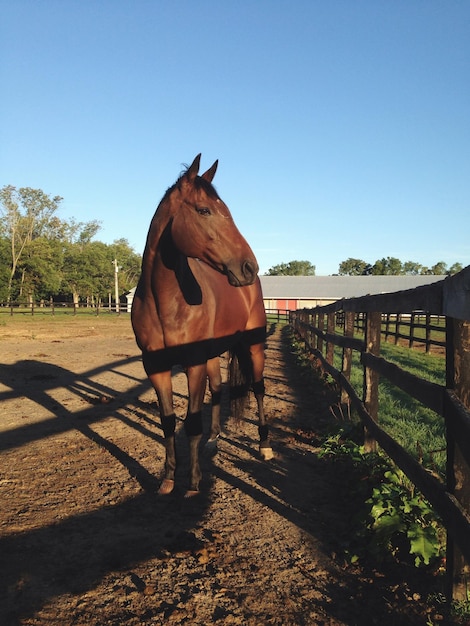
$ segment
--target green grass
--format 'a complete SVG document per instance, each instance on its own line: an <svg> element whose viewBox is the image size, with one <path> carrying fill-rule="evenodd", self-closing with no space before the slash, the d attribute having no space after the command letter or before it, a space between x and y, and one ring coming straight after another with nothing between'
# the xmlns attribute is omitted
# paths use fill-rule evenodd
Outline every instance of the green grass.
<svg viewBox="0 0 470 626"><path fill-rule="evenodd" d="M445 425L443 418L392 384L382 376L379 385L379 412L378 419L379 425L411 455L420 461L426 468L445 478L446 448ZM427 354L422 351L399 346L382 341L380 356L422 379L441 385L445 385L445 356ZM353 351L352 365L350 382L360 399L363 394L363 368L359 361L359 352ZM341 348L335 347L333 365L337 370L341 370L342 354Z"/></svg>
<svg viewBox="0 0 470 626"><path fill-rule="evenodd" d="M394 363L403 369L421 378L441 385L445 384L446 377L445 372L445 360L444 356L429 354L416 350L398 346L383 342L380 349L382 357Z"/></svg>

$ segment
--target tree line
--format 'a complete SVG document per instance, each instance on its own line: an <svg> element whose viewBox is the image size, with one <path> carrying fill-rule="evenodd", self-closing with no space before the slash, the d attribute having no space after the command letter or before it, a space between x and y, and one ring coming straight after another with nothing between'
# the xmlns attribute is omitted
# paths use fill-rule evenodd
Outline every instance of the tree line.
<svg viewBox="0 0 470 626"><path fill-rule="evenodd" d="M9 305L13 303L28 304L55 301L92 305L97 305L115 295L115 276L117 259L119 297L136 286L141 266L141 256L134 251L125 238L119 239L110 244L94 240L101 227L100 221L77 222L74 218L67 220L61 219L58 214L62 200L60 196L51 197L41 190L27 187L17 188L8 184L0 190L0 303Z"/></svg>
<svg viewBox="0 0 470 626"><path fill-rule="evenodd" d="M460 272L463 268L462 264L456 263L448 267L446 263L440 261L430 267L421 264L413 261L409 261L403 262L397 258L391 256L377 260L372 264L360 259L349 258L339 264L337 275L361 276L366 275L452 275ZM287 263L281 263L270 268L265 275L274 276L281 275L300 276L315 275L315 266L308 261L293 260Z"/></svg>

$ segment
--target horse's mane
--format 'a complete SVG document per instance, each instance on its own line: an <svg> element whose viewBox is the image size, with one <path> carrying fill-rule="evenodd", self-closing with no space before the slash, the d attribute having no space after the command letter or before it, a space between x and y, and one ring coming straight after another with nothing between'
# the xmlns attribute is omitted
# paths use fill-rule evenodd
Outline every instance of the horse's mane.
<svg viewBox="0 0 470 626"><path fill-rule="evenodd" d="M203 177L197 176L194 181L194 185L197 190L202 189L209 197L216 198L219 196L213 184L207 181Z"/></svg>
<svg viewBox="0 0 470 626"><path fill-rule="evenodd" d="M207 181L200 176L196 176L193 183L196 190L203 190L209 197L216 198L219 196L213 184ZM179 177L175 183L167 189L164 195L163 199L167 198L175 188L179 187L183 178L187 172L190 166L184 164L185 169L181 173Z"/></svg>

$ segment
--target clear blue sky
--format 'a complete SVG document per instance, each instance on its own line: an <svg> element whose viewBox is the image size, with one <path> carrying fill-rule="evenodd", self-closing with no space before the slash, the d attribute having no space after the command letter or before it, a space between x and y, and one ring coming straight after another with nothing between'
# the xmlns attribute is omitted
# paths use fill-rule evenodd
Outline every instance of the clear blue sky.
<svg viewBox="0 0 470 626"><path fill-rule="evenodd" d="M163 194L197 153L202 152L202 167L209 167L217 157L220 165L214 183L257 256L262 272L283 261L309 260L319 275L336 273L340 262L352 256L372 263L388 255L430 266L437 262L470 264L470 2L463 0L0 0L1 97L0 102L0 185L29 186L65 198L59 216L84 221L99 219L103 226L97 238L108 243L124 236L137 251L142 252L150 219Z"/></svg>

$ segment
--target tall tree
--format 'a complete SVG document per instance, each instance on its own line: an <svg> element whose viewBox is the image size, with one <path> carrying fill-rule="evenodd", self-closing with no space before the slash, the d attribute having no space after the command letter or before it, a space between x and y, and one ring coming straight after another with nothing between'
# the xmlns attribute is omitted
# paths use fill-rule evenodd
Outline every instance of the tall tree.
<svg viewBox="0 0 470 626"><path fill-rule="evenodd" d="M444 275L448 274L448 270L447 265L442 261L438 261L433 267L432 265L431 271L433 275Z"/></svg>
<svg viewBox="0 0 470 626"><path fill-rule="evenodd" d="M449 268L448 273L449 275L453 275L461 271L462 271L463 267L461 263L455 263Z"/></svg>
<svg viewBox="0 0 470 626"><path fill-rule="evenodd" d="M404 272L402 262L398 259L394 257L387 257L376 261L372 267L371 274L376 275L402 275Z"/></svg>
<svg viewBox="0 0 470 626"><path fill-rule="evenodd" d="M51 239L44 237L36 237L26 246L24 255L20 261L19 266L21 273L20 298L27 297L31 303L34 300L48 300L54 294L58 293L60 289L62 280L63 254L63 246L61 242L55 239Z"/></svg>
<svg viewBox="0 0 470 626"><path fill-rule="evenodd" d="M7 238L1 235L1 230L0 232L0 302L5 302L8 297L8 287L7 289L10 274L9 270L10 254L10 247L9 242Z"/></svg>
<svg viewBox="0 0 470 626"><path fill-rule="evenodd" d="M418 275L422 273L423 266L420 264L413 261L406 261L403 265L403 272L408 275Z"/></svg>
<svg viewBox="0 0 470 626"><path fill-rule="evenodd" d="M267 276L284 275L297 276L301 275L306 276L311 276L315 275L315 266L308 261L302 261L294 260L287 263L282 263L274 266L269 269L266 274Z"/></svg>
<svg viewBox="0 0 470 626"><path fill-rule="evenodd" d="M339 275L348 275L355 276L366 275L370 274L371 270L371 265L360 259L349 258L341 263L340 263L338 271Z"/></svg>
<svg viewBox="0 0 470 626"><path fill-rule="evenodd" d="M3 187L0 191L0 205L3 224L3 230L6 237L10 242L9 276L7 290L7 301L11 301L13 283L20 262L28 245L32 242L34 238L41 237L45 232L60 204L62 198L58 196L51 198L41 190L27 187L17 189L10 185Z"/></svg>
<svg viewBox="0 0 470 626"><path fill-rule="evenodd" d="M115 241L110 245L111 251L118 263L119 271L119 291L120 295L127 292L135 286L140 275L142 259L141 255L135 252L133 248L129 244L128 239L122 238Z"/></svg>
<svg viewBox="0 0 470 626"><path fill-rule="evenodd" d="M88 304L100 299L112 290L113 280L112 252L107 245L101 242L91 242L84 245L76 243L68 245L65 252L63 272L64 278L62 288L63 292L72 294L73 302L78 305L81 298L86 299Z"/></svg>

